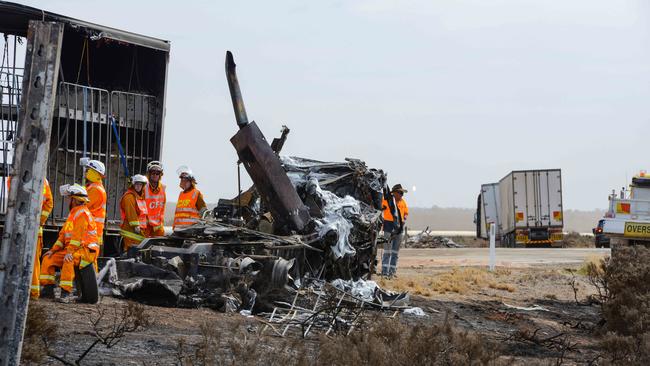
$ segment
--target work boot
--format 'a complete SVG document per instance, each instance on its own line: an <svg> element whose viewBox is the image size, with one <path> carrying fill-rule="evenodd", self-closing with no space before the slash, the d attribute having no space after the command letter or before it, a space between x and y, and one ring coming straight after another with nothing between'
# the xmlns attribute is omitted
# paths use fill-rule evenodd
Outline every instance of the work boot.
<svg viewBox="0 0 650 366"><path fill-rule="evenodd" d="M63 290L61 290L61 293L59 298L58 301L62 303L70 303L75 301L75 296L70 292Z"/></svg>
<svg viewBox="0 0 650 366"><path fill-rule="evenodd" d="M50 285L46 285L42 286L41 292L40 295L41 298L52 299L56 298L55 297L54 290L56 286L51 284Z"/></svg>

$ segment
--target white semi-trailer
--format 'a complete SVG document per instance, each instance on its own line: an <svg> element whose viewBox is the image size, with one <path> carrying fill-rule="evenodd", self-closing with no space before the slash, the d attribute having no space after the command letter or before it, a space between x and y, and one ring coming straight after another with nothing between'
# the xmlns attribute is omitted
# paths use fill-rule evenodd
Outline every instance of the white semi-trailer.
<svg viewBox="0 0 650 366"><path fill-rule="evenodd" d="M494 223L496 228L496 239L500 241L499 220L499 208L500 204L499 183L481 184L481 191L478 197L477 208L475 216L475 220L477 235L478 238L489 239L489 229L491 224Z"/></svg>
<svg viewBox="0 0 650 366"><path fill-rule="evenodd" d="M501 245L506 247L525 246L530 246L542 244L549 245L559 245L563 238L563 217L561 169L551 169L549 170L536 170L514 171L507 175L499 181L499 197L500 201L499 214L499 231L501 235Z"/></svg>
<svg viewBox="0 0 650 366"><path fill-rule="evenodd" d="M628 191L622 190L619 196L612 192L609 198L609 209L605 216L602 229L604 235L610 238L610 244L612 248L623 245L643 244L647 246L650 245L650 176L646 175L644 170L639 175L632 178L632 182Z"/></svg>

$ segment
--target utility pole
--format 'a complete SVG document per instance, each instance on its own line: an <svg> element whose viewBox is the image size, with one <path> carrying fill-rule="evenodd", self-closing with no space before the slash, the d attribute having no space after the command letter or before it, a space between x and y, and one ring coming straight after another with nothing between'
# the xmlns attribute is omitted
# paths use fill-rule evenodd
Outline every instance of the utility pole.
<svg viewBox="0 0 650 366"><path fill-rule="evenodd" d="M42 192L49 151L53 110L58 79L60 54L64 28L63 24L54 22L30 21L28 29L26 54L20 110L20 117L17 123L17 137L15 145L11 188L9 192L5 224L0 251L0 366L19 365L24 328L26 320L29 295L39 224L40 213L43 196Z"/></svg>

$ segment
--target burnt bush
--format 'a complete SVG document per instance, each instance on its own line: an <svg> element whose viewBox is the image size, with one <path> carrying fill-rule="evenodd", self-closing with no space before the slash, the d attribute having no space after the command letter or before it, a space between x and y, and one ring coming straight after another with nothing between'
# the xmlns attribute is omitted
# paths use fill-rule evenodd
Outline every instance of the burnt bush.
<svg viewBox="0 0 650 366"><path fill-rule="evenodd" d="M241 329L233 331L236 336L225 338L221 336L217 325L205 325L201 327L201 340L191 346L186 339L178 339L175 356L180 365L276 365L291 366L314 365L324 366L337 365L371 365L375 366L402 365L490 365L505 364L509 361L499 359L500 349L496 344L475 333L459 330L449 321L435 325L407 324L397 319L371 321L349 335L321 336L314 340L298 338L280 338L251 334Z"/></svg>
<svg viewBox="0 0 650 366"><path fill-rule="evenodd" d="M500 354L499 347L477 334L456 329L448 319L442 324L425 325L419 324L405 324L397 319L379 321L372 324L369 328L346 337L322 338L320 344L317 356L319 365L348 365L352 364L381 365L478 365L496 364Z"/></svg>
<svg viewBox="0 0 650 366"><path fill-rule="evenodd" d="M599 263L590 263L587 270L589 281L594 285L597 291L597 299L601 305L604 326L602 330L603 335L600 344L604 352L603 356L606 361L613 364L628 364L646 365L650 364L650 249L640 246L617 248L613 251L612 258L603 260Z"/></svg>

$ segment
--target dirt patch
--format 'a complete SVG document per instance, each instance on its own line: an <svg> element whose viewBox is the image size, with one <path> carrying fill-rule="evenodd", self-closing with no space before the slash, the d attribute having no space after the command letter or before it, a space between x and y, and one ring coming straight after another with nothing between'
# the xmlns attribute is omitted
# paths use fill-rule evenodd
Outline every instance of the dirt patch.
<svg viewBox="0 0 650 366"><path fill-rule="evenodd" d="M583 300L595 293L586 276L579 274L581 264L570 266L546 266L500 269L492 273L479 267L400 268L397 279L377 279L379 284L389 289L410 291L413 305L421 308L426 315L421 317L403 314L381 313L374 322L369 322L349 335L317 336L304 339L294 334L283 339L270 332L260 334L265 325L260 318L220 313L207 309L186 309L143 306L151 322L145 327L124 335L124 339L110 348L99 345L86 358L82 364L134 364L141 365L172 364L190 365L213 364L266 364L296 365L319 364L345 364L345 358L360 363L371 360L391 360L400 364L409 355L430 364L455 364L455 360L462 363L485 364L513 363L517 364L586 363L599 358L598 342L593 330L598 327L599 306L576 303L570 282L575 281L579 299ZM39 299L40 313L56 324L59 336L50 345L58 355L74 356L83 352L94 339L91 321L99 309L122 309L126 301L103 297L99 305L63 304ZM45 354L39 364L60 364ZM445 351L451 346L461 353Z"/></svg>

